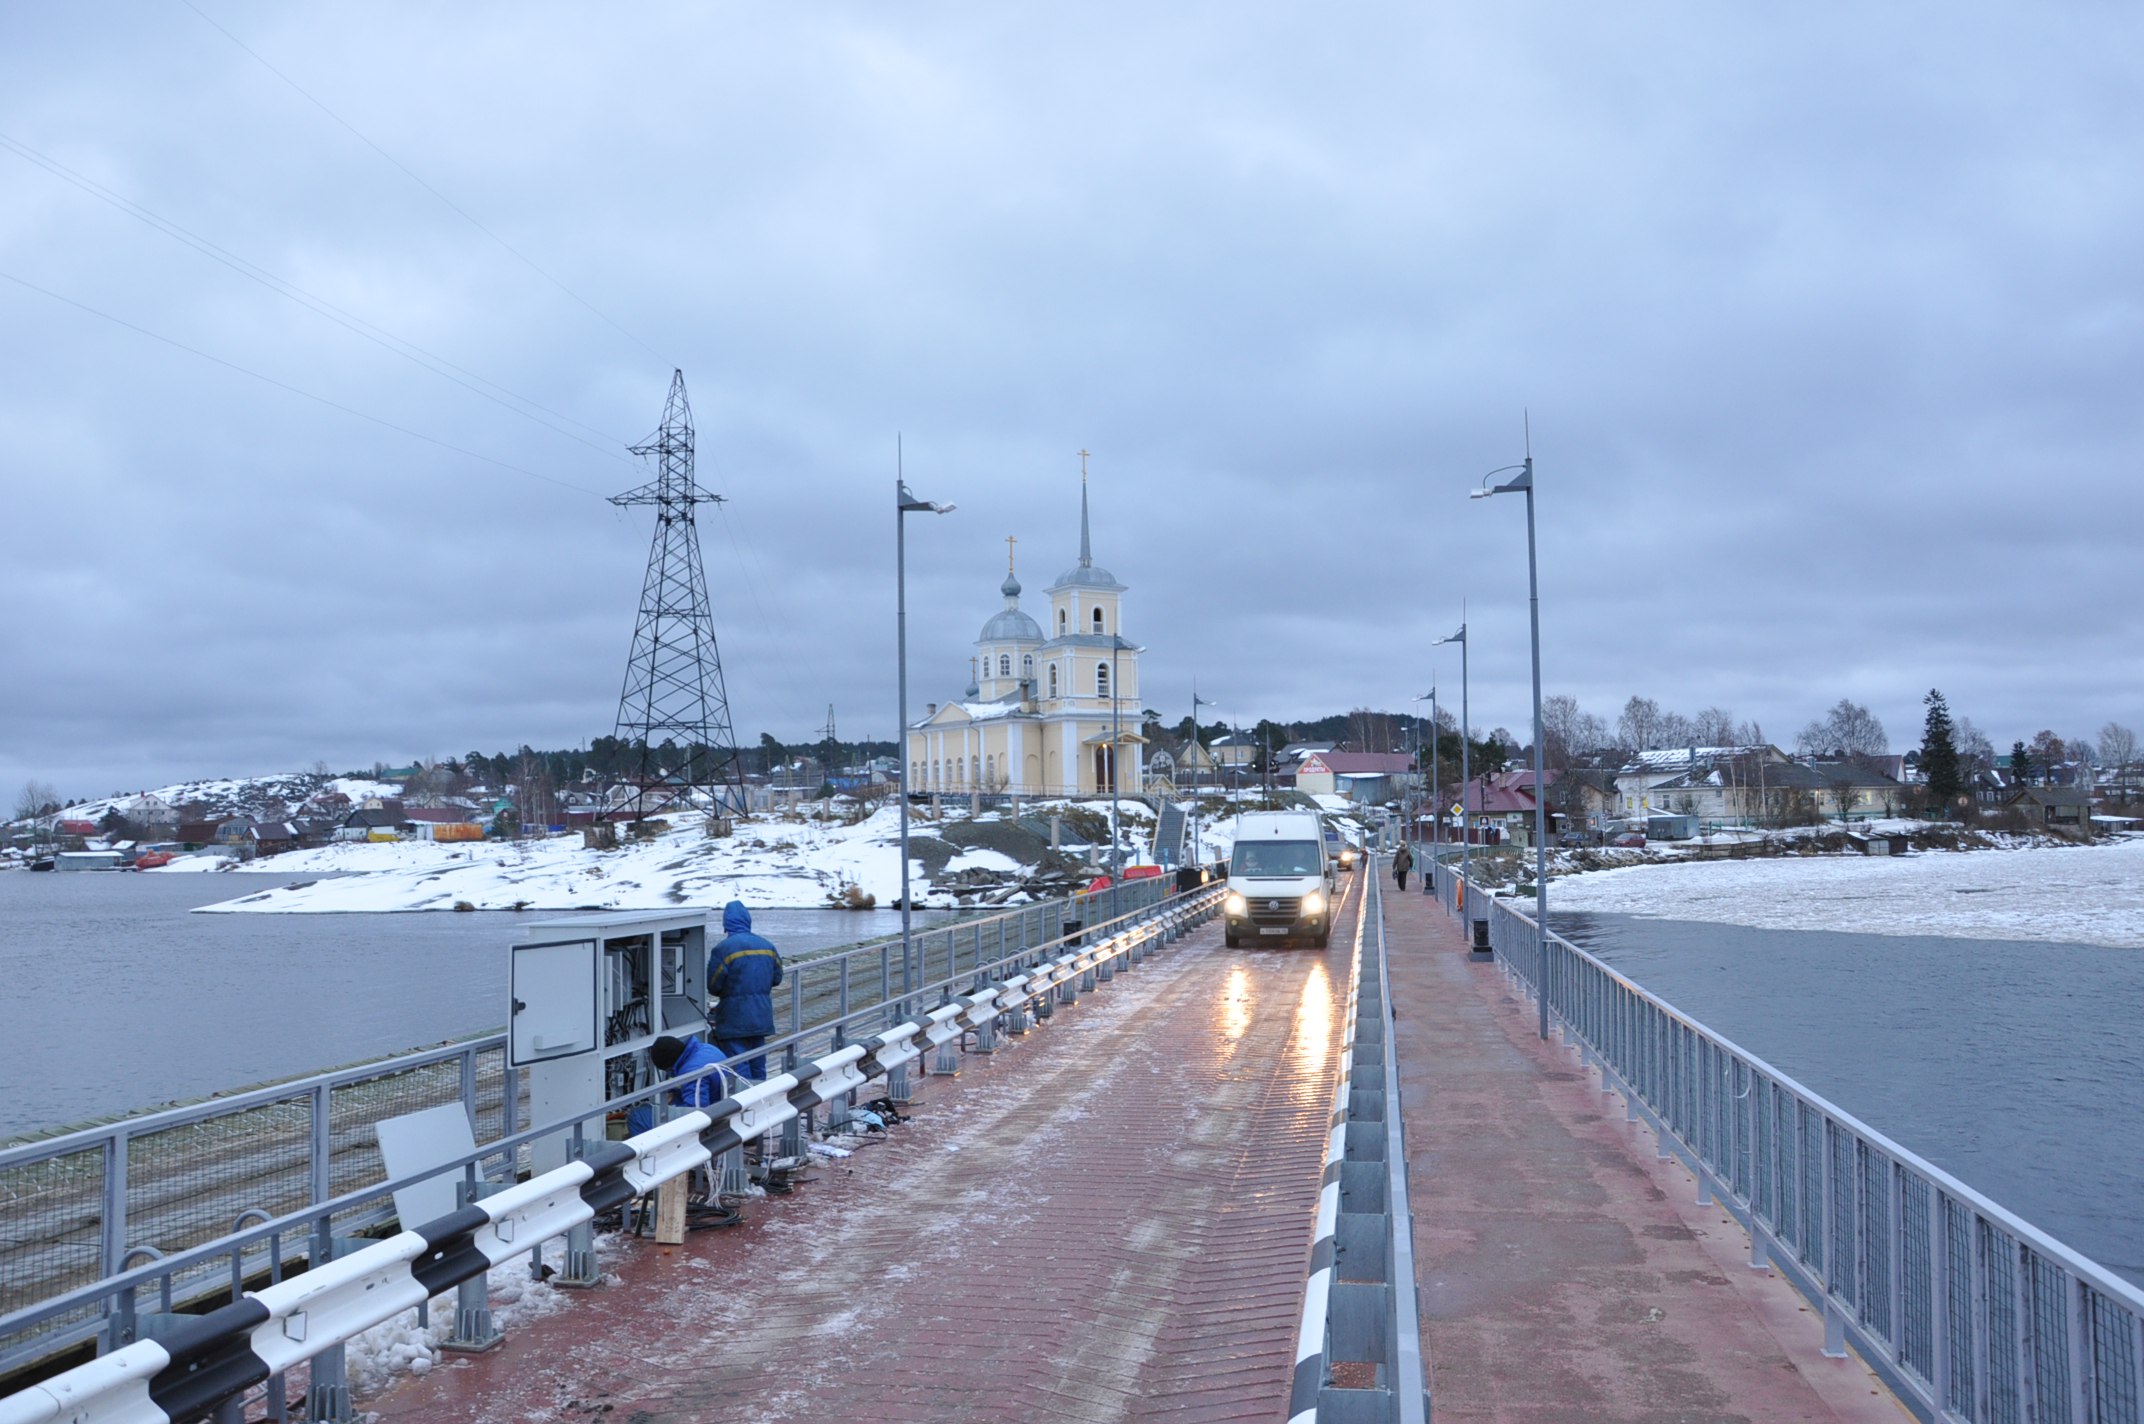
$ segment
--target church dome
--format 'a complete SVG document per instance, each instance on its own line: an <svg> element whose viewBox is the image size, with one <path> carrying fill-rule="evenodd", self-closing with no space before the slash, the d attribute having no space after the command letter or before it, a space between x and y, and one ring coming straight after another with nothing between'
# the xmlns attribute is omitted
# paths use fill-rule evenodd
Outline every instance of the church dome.
<svg viewBox="0 0 2144 1424"><path fill-rule="evenodd" d="M1052 588L1087 587L1109 590L1119 590L1125 587L1117 581L1112 573L1097 565L1084 562L1067 570L1058 577Z"/></svg>
<svg viewBox="0 0 2144 1424"><path fill-rule="evenodd" d="M983 627L978 642L1007 642L1038 643L1043 640L1042 630L1034 619L1016 606L1009 603L1007 607L992 617Z"/></svg>

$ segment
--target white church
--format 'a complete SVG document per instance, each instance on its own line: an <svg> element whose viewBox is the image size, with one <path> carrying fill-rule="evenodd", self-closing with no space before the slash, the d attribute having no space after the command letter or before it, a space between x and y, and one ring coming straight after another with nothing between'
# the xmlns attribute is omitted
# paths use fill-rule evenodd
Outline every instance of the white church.
<svg viewBox="0 0 2144 1424"><path fill-rule="evenodd" d="M1048 588L1047 630L1019 606L1022 589L1009 555L1003 607L982 626L968 688L962 700L932 706L927 716L907 729L908 784L913 791L1074 797L1112 794L1118 763L1123 767L1122 791L1135 794L1143 784L1138 667L1142 649L1122 639L1119 622L1124 585L1092 558L1086 483L1082 477L1079 559Z"/></svg>

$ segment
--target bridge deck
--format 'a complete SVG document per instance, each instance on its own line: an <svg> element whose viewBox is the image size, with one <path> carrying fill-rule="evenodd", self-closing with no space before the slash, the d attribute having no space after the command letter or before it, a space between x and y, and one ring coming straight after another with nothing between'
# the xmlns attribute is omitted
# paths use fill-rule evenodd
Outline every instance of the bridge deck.
<svg viewBox="0 0 2144 1424"><path fill-rule="evenodd" d="M1413 892L1384 897L1423 1318L1423 1342L1437 1423L1592 1421L1897 1421L1910 1417L1860 1361L1823 1358L1821 1321L1786 1282L1748 1268L1748 1238L1720 1208L1696 1206L1696 1183L1680 1162L1658 1160L1651 1132L1625 1121L1621 1100L1606 1096L1571 1051L1540 1041L1532 1003L1511 991L1496 966L1470 962L1460 924L1430 899Z"/></svg>
<svg viewBox="0 0 2144 1424"><path fill-rule="evenodd" d="M555 1314L519 1323L502 1349L401 1383L368 1404L386 1424L408 1421L631 1420L1278 1420L1284 1412L1344 1003L1347 934L1328 953L1228 951L1210 926L989 1058L969 1056L958 1080L924 1080L914 1121L729 1231L696 1234L677 1249L635 1243L610 1258L619 1281ZM1469 963L1457 922L1414 893L1385 896L1427 1359L1438 1424L1484 1421L1884 1421L1907 1417L1863 1365L1821 1357L1822 1325L1784 1282L1746 1267L1746 1239L1720 1209L1697 1207L1694 1184L1564 1051L1536 1040L1533 1015L1492 966Z"/></svg>
<svg viewBox="0 0 2144 1424"><path fill-rule="evenodd" d="M614 1258L621 1282L517 1328L500 1350L405 1381L367 1404L385 1421L656 1420L1277 1420L1286 1400L1341 1037L1348 949L1336 934L1329 952L1226 950L1212 924L988 1058L969 1056L958 1079L923 1079L914 1121L781 1201L755 1205L745 1227L692 1235L681 1248L635 1244Z"/></svg>

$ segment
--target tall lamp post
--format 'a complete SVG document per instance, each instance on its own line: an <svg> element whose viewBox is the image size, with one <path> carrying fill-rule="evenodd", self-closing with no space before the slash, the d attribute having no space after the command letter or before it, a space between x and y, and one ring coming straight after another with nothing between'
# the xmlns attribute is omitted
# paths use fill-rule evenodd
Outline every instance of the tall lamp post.
<svg viewBox="0 0 2144 1424"><path fill-rule="evenodd" d="M1522 464L1502 467L1485 474L1483 487L1470 493L1470 498L1484 498L1508 492L1524 492L1526 502L1532 661L1534 794L1535 803L1536 885L1536 917L1539 945L1539 1037L1548 1038L1548 935L1545 860L1546 789L1544 783L1542 705L1533 475L1533 464L1529 453ZM1491 486L1487 480L1506 471L1517 471L1503 483Z"/></svg>
<svg viewBox="0 0 2144 1424"><path fill-rule="evenodd" d="M1462 649L1462 775L1461 798L1462 866L1460 894L1465 895L1469 883L1471 855L1471 813L1466 802L1471 780L1467 625L1463 622L1455 633L1433 642L1430 647L1457 642ZM1466 919L1472 920L1474 910L1467 908Z"/></svg>
<svg viewBox="0 0 2144 1424"><path fill-rule="evenodd" d="M1425 699L1432 703L1432 716L1430 724L1427 749L1432 771L1432 790L1430 801L1432 812L1431 863L1434 868L1437 847L1441 844L1441 792L1438 761L1441 736L1436 688L1433 684L1430 692L1412 699L1418 703Z"/></svg>
<svg viewBox="0 0 2144 1424"><path fill-rule="evenodd" d="M899 473L900 448L897 436L897 624L899 763L898 769L899 843L901 866L902 989L904 1011L914 988L915 971L911 930L909 764L906 663L905 556L905 517L911 513L947 514L956 506L920 500L912 495Z"/></svg>
<svg viewBox="0 0 2144 1424"><path fill-rule="evenodd" d="M1421 735L1418 709L1412 716L1416 726L1414 740L1415 746L1416 774L1419 778L1419 763L1422 758L1423 740ZM1408 829L1417 841L1421 840L1419 833L1419 815L1412 817ZM1416 705L1425 700L1434 700L1434 688L1431 693L1415 696L1410 700ZM1435 793L1433 789L1431 804L1434 811ZM1434 735L1434 728L1432 724L1432 738ZM1430 878L1425 871L1425 879ZM1420 785L1417 779L1416 786Z"/></svg>
<svg viewBox="0 0 2144 1424"><path fill-rule="evenodd" d="M1192 799L1191 832L1191 857L1187 864L1203 867L1202 845L1199 836L1199 819L1200 799L1194 783ZM1191 750L1195 753L1200 749L1198 714L1201 705L1212 705L1197 694L1194 682L1192 702Z"/></svg>

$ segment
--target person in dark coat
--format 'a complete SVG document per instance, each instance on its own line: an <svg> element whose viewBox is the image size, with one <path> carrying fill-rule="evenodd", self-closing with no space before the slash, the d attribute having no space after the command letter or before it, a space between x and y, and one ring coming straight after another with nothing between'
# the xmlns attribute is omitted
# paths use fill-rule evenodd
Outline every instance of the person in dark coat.
<svg viewBox="0 0 2144 1424"><path fill-rule="evenodd" d="M681 1040L671 1036L658 1037L648 1050L650 1061L665 1077L681 1077L719 1064L726 1055L695 1036ZM672 1089L668 1096L671 1104L691 1108L706 1107L727 1096L729 1083L728 1073L719 1069L704 1077ZM628 1131L635 1136L656 1125L651 1104L642 1103L634 1106L628 1114Z"/></svg>
<svg viewBox="0 0 2144 1424"><path fill-rule="evenodd" d="M709 952L708 993L718 1000L710 1036L725 1058L760 1048L775 1029L772 990L783 982L783 965L778 952L768 940L751 932L751 914L741 901L731 900L722 912L725 937ZM737 1066L741 1076L760 1081L765 1079L765 1058L762 1053Z"/></svg>
<svg viewBox="0 0 2144 1424"><path fill-rule="evenodd" d="M1394 855L1392 866L1397 888L1404 893L1406 887L1406 879L1413 863L1413 856L1407 845L1402 841Z"/></svg>

